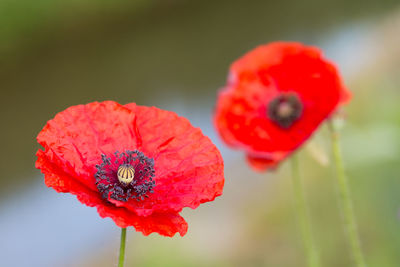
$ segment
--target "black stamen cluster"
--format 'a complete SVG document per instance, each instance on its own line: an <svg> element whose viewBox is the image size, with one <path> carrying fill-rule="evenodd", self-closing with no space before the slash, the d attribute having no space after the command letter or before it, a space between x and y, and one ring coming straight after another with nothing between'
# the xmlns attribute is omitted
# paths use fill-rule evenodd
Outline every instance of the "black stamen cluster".
<svg viewBox="0 0 400 267"><path fill-rule="evenodd" d="M296 121L302 116L303 106L299 99L297 95L293 93L288 93L286 94L282 94L278 96L269 103L267 112L268 117L282 128L287 129L291 127L295 121ZM282 115L280 112L281 105L289 105L290 113Z"/></svg>
<svg viewBox="0 0 400 267"><path fill-rule="evenodd" d="M97 171L94 176L96 180L96 185L103 198L106 199L110 198L121 201L127 201L130 199L142 200L146 197L148 197L148 193L153 193L153 189L155 185L154 176L155 176L154 161L153 159L146 156L141 152L137 150L132 151L128 150L121 153L117 151L111 156L101 155L102 162L100 165L96 165ZM133 166L135 170L135 177L130 184L121 183L118 179L117 173L119 166L126 164Z"/></svg>

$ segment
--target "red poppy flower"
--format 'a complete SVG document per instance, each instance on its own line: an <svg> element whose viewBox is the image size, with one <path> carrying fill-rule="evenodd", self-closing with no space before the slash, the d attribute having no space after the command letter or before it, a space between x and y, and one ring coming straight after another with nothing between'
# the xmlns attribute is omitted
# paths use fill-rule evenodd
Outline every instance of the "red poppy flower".
<svg viewBox="0 0 400 267"><path fill-rule="evenodd" d="M342 104L350 99L350 95L343 84L336 68L332 63L323 58L322 53L318 48L292 42L276 42L266 45L260 46L246 54L231 65L227 85L219 94L215 115L215 125L224 141L230 146L242 149L246 152L249 163L257 170L263 170L275 166L306 141L322 122L327 118Z"/></svg>
<svg viewBox="0 0 400 267"><path fill-rule="evenodd" d="M44 173L46 186L52 187L58 192L66 192L76 195L79 201L91 207L96 207L100 217L110 217L120 227L133 226L145 235L155 232L167 236L172 236L178 231L182 237L187 231L187 223L178 213L185 207L196 208L202 203L213 200L222 193L224 181L223 170L223 160L218 150L208 137L204 136L200 129L193 127L187 119L178 116L174 113L153 107L138 106L134 103L123 105L110 101L100 103L96 102L84 105L73 106L57 114L54 119L50 120L37 137L38 142L43 146L45 150L38 150L36 166Z"/></svg>

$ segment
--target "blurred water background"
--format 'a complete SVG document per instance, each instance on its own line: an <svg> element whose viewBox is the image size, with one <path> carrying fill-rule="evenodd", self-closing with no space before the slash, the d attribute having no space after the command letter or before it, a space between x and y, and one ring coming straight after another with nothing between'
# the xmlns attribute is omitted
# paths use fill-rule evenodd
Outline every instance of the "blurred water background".
<svg viewBox="0 0 400 267"><path fill-rule="evenodd" d="M154 234L147 238L129 228L126 266L305 266L304 254L294 213L291 182L287 162L274 172L260 174L252 172L245 163L242 153L228 149L219 140L212 126L211 117L218 88L224 85L229 64L247 51L260 44L275 40L295 40L322 47L328 57L337 63L354 97L346 112L347 121L342 133L342 142L364 249L369 266L396 267L400 264L400 224L399 219L400 197L400 92L400 3L394 0L374 1L318 1L314 0L296 1L240 1L120 0L110 1L0 0L0 117L2 124L0 135L1 150L0 159L0 248L1 266L116 266L119 230L110 219L101 219L93 208L84 207L71 195L58 193L44 186L42 174L34 168L35 153L39 146L34 139L48 119L69 106L93 101L114 100L122 103L135 102L142 105L153 105L176 112L188 118L218 145L226 162L226 184L223 196L194 210L184 210L183 214L189 225L189 233L184 237L165 238ZM323 128L300 152L301 166L317 242L324 266L351 266L336 200L336 185L331 164L325 161L330 152L327 130Z"/></svg>

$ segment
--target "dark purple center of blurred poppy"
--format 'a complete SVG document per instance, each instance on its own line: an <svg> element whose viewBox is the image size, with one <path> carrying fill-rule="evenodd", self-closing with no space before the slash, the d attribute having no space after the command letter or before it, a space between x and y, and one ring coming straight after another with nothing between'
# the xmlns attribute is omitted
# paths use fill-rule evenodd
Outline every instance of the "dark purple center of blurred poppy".
<svg viewBox="0 0 400 267"><path fill-rule="evenodd" d="M105 199L111 198L120 201L127 201L130 199L142 200L146 197L148 197L148 193L153 193L153 189L155 185L155 181L153 179L155 175L154 160L146 156L141 152L137 150L132 151L128 150L121 153L117 151L111 156L101 154L102 162L100 165L96 165L97 171L95 175L97 189L102 193L102 197Z"/></svg>
<svg viewBox="0 0 400 267"><path fill-rule="evenodd" d="M270 119L282 128L286 129L291 127L295 121L296 121L302 116L303 106L299 99L297 95L293 93L283 93L279 95L268 104L267 114Z"/></svg>

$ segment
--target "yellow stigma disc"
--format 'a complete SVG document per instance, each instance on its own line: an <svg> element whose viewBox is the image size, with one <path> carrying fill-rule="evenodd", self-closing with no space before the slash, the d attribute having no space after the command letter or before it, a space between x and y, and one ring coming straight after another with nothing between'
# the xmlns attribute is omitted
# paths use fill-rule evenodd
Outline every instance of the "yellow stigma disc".
<svg viewBox="0 0 400 267"><path fill-rule="evenodd" d="M117 173L118 179L121 183L128 184L132 182L134 178L135 170L133 166L126 164L119 166Z"/></svg>

